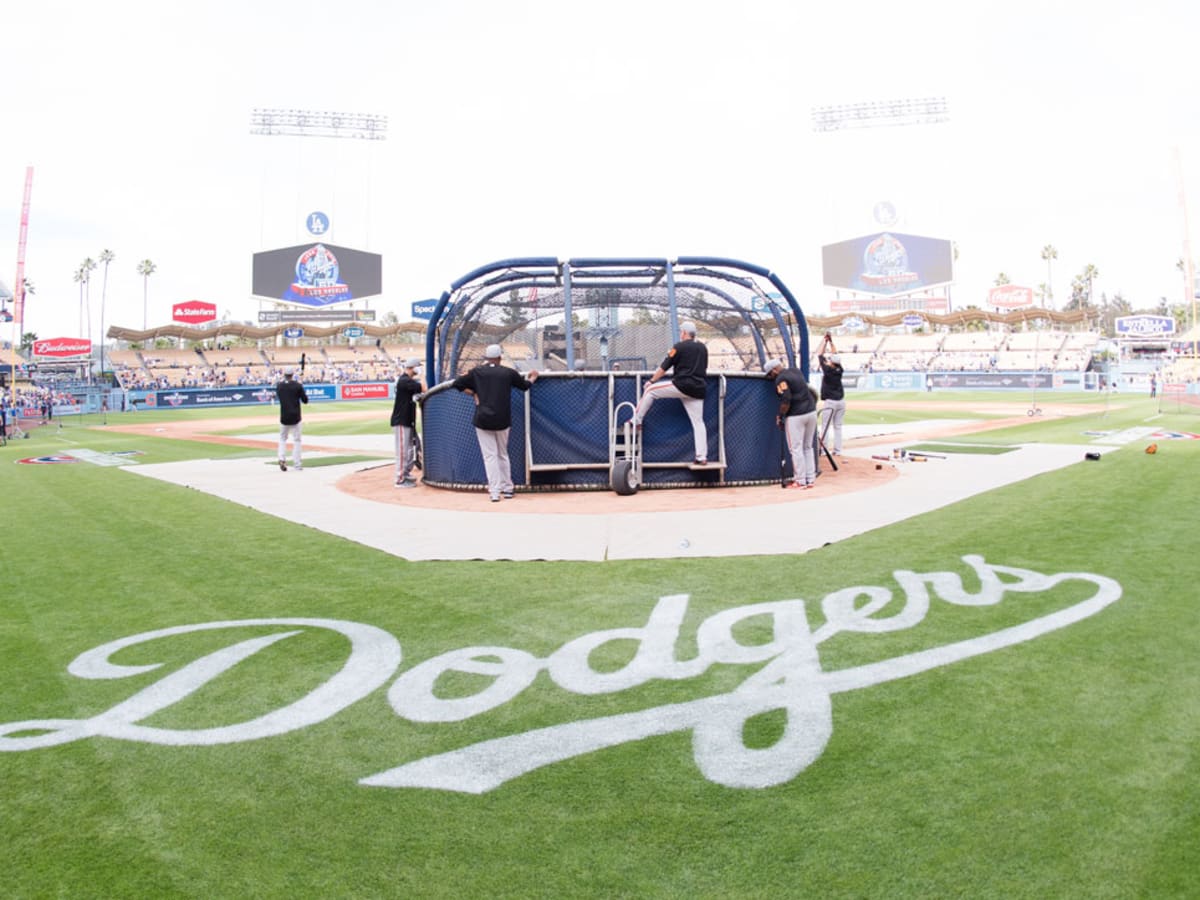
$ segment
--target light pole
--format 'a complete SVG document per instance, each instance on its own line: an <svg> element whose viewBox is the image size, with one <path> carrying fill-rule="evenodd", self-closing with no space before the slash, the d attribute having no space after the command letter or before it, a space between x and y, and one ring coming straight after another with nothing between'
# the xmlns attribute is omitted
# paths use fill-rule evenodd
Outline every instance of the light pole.
<svg viewBox="0 0 1200 900"><path fill-rule="evenodd" d="M80 266L84 274L83 284L86 300L85 304L86 316L86 337L90 345L91 340L90 297L90 273L96 269L96 262L88 256ZM92 382L92 358L89 349L87 379L89 386Z"/></svg>

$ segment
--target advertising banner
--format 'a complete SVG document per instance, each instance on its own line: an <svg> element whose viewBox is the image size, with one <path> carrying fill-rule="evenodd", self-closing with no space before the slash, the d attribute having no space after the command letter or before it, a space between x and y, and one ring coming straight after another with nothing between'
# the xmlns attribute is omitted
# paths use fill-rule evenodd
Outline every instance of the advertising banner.
<svg viewBox="0 0 1200 900"><path fill-rule="evenodd" d="M92 343L89 339L59 337L34 341L32 347L32 355L38 357L64 358L77 357L85 357L91 355Z"/></svg>
<svg viewBox="0 0 1200 900"><path fill-rule="evenodd" d="M885 314L910 310L936 314L947 314L950 310L949 298L944 297L902 296L904 297L839 299L831 300L829 306L832 314L847 313ZM860 319L857 325L850 325L847 320L846 327L863 327Z"/></svg>
<svg viewBox="0 0 1200 900"><path fill-rule="evenodd" d="M377 399L386 399L389 394L389 383L353 383L351 384L344 384L340 386L340 397L344 400Z"/></svg>
<svg viewBox="0 0 1200 900"><path fill-rule="evenodd" d="M313 308L322 308L356 299L378 295L382 292L382 255L317 242L253 254L252 295L266 299L281 300Z"/></svg>
<svg viewBox="0 0 1200 900"><path fill-rule="evenodd" d="M925 374L921 372L882 372L875 375L878 384L881 389L896 390L921 390L925 385Z"/></svg>
<svg viewBox="0 0 1200 900"><path fill-rule="evenodd" d="M884 295L910 292L953 281L952 249L950 240L887 232L864 236L822 247L823 278L825 286Z"/></svg>
<svg viewBox="0 0 1200 900"><path fill-rule="evenodd" d="M1176 328L1176 323L1173 317L1144 314L1119 317L1115 319L1116 334L1132 337L1157 337L1175 334Z"/></svg>
<svg viewBox="0 0 1200 900"><path fill-rule="evenodd" d="M424 320L426 321L431 320L437 301L431 298L430 300L416 301L411 304L411 316L413 320Z"/></svg>
<svg viewBox="0 0 1200 900"><path fill-rule="evenodd" d="M1054 386L1054 374L1049 372L1029 373L1014 373L982 372L984 373L937 373L932 375L934 388L966 388L1011 389L1050 388Z"/></svg>
<svg viewBox="0 0 1200 900"><path fill-rule="evenodd" d="M179 323L194 325L203 324L215 321L217 317L217 309L215 304L194 300L172 305L172 320Z"/></svg>
<svg viewBox="0 0 1200 900"><path fill-rule="evenodd" d="M989 306L1007 309L1029 308L1034 305L1032 288L1008 284L989 288L987 302Z"/></svg>
<svg viewBox="0 0 1200 900"><path fill-rule="evenodd" d="M274 386L225 388L217 389L182 389L156 392L146 396L146 405L161 408L261 405L274 404L276 397ZM337 400L335 387L331 385L306 385L305 390L310 402Z"/></svg>
<svg viewBox="0 0 1200 900"><path fill-rule="evenodd" d="M309 323L338 323L351 321L360 322L374 322L376 318L376 310L267 310L258 312L257 321L262 324L298 322Z"/></svg>

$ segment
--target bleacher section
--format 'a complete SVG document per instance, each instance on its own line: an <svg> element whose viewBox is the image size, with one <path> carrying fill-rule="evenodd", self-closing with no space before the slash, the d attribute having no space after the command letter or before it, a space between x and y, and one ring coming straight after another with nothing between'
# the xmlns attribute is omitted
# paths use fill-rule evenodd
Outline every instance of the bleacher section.
<svg viewBox="0 0 1200 900"><path fill-rule="evenodd" d="M877 371L925 371L931 359L937 355L944 335L938 334L892 334L885 337L875 354L873 368Z"/></svg>
<svg viewBox="0 0 1200 900"><path fill-rule="evenodd" d="M347 346L343 344L256 348L114 350L108 355L120 384L127 389L275 384L286 367L299 368L303 354L306 381L331 383L394 380L406 358L424 358L424 344L415 342L380 345ZM1011 332L979 331L873 335L843 335L836 338L842 365L848 372L1059 371L1085 371L1100 336L1093 332L1027 331ZM705 336L712 371L742 371L746 359L758 359L757 347L743 344L742 337ZM563 360L536 360L527 341L511 340L501 344L506 362L523 370L535 367L552 369ZM765 351L768 356L784 356L782 339L768 336ZM818 369L817 352L822 336L810 335L812 372ZM1200 376L1185 366L1184 380ZM657 358L647 362L657 366Z"/></svg>
<svg viewBox="0 0 1200 900"><path fill-rule="evenodd" d="M1035 370L1084 371L1100 335L1093 333L979 331L925 334L896 334L855 338L841 337L838 344L852 348L840 354L843 367L849 372L894 371L1028 371ZM815 349L810 365L817 366Z"/></svg>

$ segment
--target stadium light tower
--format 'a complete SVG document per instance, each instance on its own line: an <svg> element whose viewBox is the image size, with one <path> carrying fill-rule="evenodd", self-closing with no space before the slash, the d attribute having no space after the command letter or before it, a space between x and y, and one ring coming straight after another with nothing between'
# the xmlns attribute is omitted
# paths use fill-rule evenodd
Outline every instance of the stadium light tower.
<svg viewBox="0 0 1200 900"><path fill-rule="evenodd" d="M874 101L812 108L813 131L824 132L849 129L909 125L939 124L949 121L948 105L944 97L923 98Z"/></svg>
<svg viewBox="0 0 1200 900"><path fill-rule="evenodd" d="M386 116L358 113L285 109L257 108L251 112L250 134L316 137L349 138L371 140L386 140L388 120Z"/></svg>

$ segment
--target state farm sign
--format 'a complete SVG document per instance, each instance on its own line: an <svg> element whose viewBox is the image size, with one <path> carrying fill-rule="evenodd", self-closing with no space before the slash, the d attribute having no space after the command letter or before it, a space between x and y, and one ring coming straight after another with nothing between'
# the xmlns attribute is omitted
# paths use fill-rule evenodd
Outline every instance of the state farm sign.
<svg viewBox="0 0 1200 900"><path fill-rule="evenodd" d="M80 356L87 356L91 354L92 344L90 340L79 338L72 338L61 337L34 341L32 347L33 356L62 358Z"/></svg>
<svg viewBox="0 0 1200 900"><path fill-rule="evenodd" d="M215 304L199 301L189 301L177 304L172 307L172 321L188 324L200 324L214 321L217 317Z"/></svg>
<svg viewBox="0 0 1200 900"><path fill-rule="evenodd" d="M1012 309L1033 307L1033 292L1031 288L1012 285L1004 285L988 289L988 305L1001 308Z"/></svg>

